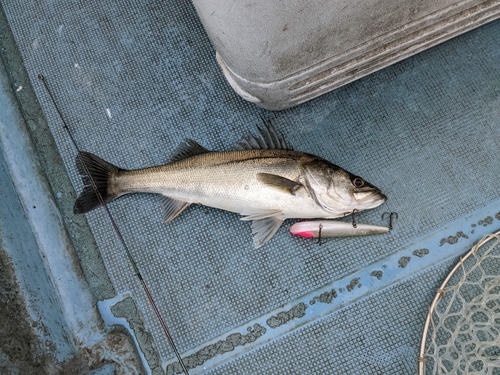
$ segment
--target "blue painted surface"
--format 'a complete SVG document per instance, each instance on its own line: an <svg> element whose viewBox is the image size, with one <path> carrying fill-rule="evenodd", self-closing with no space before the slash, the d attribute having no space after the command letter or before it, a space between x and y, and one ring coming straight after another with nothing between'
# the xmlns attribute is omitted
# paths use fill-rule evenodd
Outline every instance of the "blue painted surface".
<svg viewBox="0 0 500 375"><path fill-rule="evenodd" d="M45 73L81 148L95 153L124 168L138 168L164 163L183 138L191 138L214 150L230 149L238 139L261 123L261 116L270 119L296 149L320 155L379 186L389 198L383 207L359 214L358 221L380 225L382 211L397 211L400 218L390 235L329 240L322 247L307 239L292 237L287 230L292 221L286 222L270 242L256 252L252 245L249 222L240 222L238 215L193 205L171 224L163 224L158 197L147 195L127 196L109 205L181 351L191 356L236 332L244 336L256 321L265 331L254 342L239 341L232 351L222 351L193 370L196 374L208 369L212 373L288 373L391 374L414 373L423 321L434 292L456 257L464 252L486 232L499 230L500 166L497 162L500 143L500 22L496 21L301 106L278 113L261 110L235 95L216 66L214 51L190 3L179 1L118 4L108 1L89 4L5 0L3 5L71 179L78 190L82 188L74 164L75 154L55 112L36 77L38 73ZM166 367L172 371L173 355L102 209L87 215L117 293L131 291L137 300ZM266 320L302 302L306 303L305 315L272 329ZM338 294L331 303L309 302L334 288ZM426 248L430 253L419 259L412 251ZM373 271L382 271L381 279L371 275ZM487 227L478 225L490 216Z"/></svg>
<svg viewBox="0 0 500 375"><path fill-rule="evenodd" d="M26 330L32 330L45 345L43 354L47 353L56 360L61 362L69 360L75 353L75 348L59 302L57 293L52 283L51 275L47 272L37 239L33 233L25 210L36 210L36 206L25 207L18 196L18 188L13 181L9 167L9 163L5 159L5 153L22 152L18 149L12 149L7 139L16 137L14 129L19 118L14 110L15 105L9 93L10 87L7 82L2 62L0 62L0 213L0 250L9 261L15 271L11 276L13 281L19 288L19 300L24 302L26 311L19 311L19 320L24 319L26 324L21 326L19 334L25 337L30 337ZM42 356L40 349L36 347L37 342L24 344L37 355ZM4 369L9 369L8 357L2 352L5 362L1 363ZM9 345L15 346L17 342L4 337L4 341L9 339ZM2 291L6 294L15 292L10 290ZM17 351L22 351L23 347L18 345ZM16 319L9 319L8 323L1 324L9 324ZM10 268L5 265L3 272ZM9 370L16 371L15 367Z"/></svg>

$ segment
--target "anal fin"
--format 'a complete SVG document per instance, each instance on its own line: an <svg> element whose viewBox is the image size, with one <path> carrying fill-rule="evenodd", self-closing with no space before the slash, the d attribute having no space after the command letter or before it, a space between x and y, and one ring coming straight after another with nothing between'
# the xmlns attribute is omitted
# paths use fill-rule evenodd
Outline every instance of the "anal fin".
<svg viewBox="0 0 500 375"><path fill-rule="evenodd" d="M162 196L161 201L164 211L164 217L163 215L164 222L169 222L176 218L180 213L190 205L190 203L182 201L176 200L166 196Z"/></svg>

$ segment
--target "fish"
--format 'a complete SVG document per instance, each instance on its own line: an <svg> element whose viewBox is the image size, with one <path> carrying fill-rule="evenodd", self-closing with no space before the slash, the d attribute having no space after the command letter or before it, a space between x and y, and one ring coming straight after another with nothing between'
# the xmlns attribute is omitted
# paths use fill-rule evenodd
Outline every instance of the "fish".
<svg viewBox="0 0 500 375"><path fill-rule="evenodd" d="M74 205L74 214L84 214L100 206L102 200L106 204L124 195L134 193L151 193L160 194L164 222L171 222L191 204L195 203L240 214L243 220L252 221L253 246L258 248L271 239L286 219L336 218L345 216L356 210L361 211L377 207L386 201L387 197L379 189L362 178L347 171L318 156L294 150L269 122L265 127L257 127L259 135L245 135L231 151L210 151L193 140L187 139L178 147L169 163L141 169L131 170L122 169L88 152L81 152L76 160L77 169L83 180L84 188ZM95 193L96 188L100 196Z"/></svg>
<svg viewBox="0 0 500 375"><path fill-rule="evenodd" d="M324 220L320 221L304 221L293 224L290 228L290 234L308 238L317 238L340 237L359 236L388 233L391 229L389 227L358 223L354 227L352 223L332 220Z"/></svg>

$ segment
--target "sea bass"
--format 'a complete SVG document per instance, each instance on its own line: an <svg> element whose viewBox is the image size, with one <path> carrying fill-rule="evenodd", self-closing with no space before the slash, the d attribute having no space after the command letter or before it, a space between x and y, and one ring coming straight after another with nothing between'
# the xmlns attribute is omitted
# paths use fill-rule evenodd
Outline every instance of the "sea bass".
<svg viewBox="0 0 500 375"><path fill-rule="evenodd" d="M243 216L241 220L252 220L253 243L256 249L272 238L286 218L337 218L350 214L355 209L359 211L375 208L385 202L386 198L377 187L320 157L293 150L270 124L265 128L259 128L259 136L250 135L242 138L233 151L223 152L210 151L189 139L178 148L171 162L164 165L135 170L123 170L90 153L82 152L77 159L77 167L84 180L85 188L75 203L74 210L76 214L88 212L102 205L95 191L96 187L104 202L108 203L125 194L142 192L161 194L164 208L164 219L167 223L175 218L192 202L237 213Z"/></svg>

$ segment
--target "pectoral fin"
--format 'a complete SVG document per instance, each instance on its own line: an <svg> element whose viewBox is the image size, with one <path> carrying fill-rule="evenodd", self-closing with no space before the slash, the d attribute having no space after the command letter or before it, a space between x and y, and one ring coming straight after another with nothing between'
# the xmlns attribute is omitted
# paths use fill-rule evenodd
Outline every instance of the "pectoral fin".
<svg viewBox="0 0 500 375"><path fill-rule="evenodd" d="M281 176L272 174L264 173L257 173L257 179L261 182L265 184L285 191L295 196L296 191L304 186L301 184Z"/></svg>
<svg viewBox="0 0 500 375"><path fill-rule="evenodd" d="M164 222L169 222L176 218L182 211L190 205L190 203L177 200L164 196L162 196L161 203L163 207L164 211L164 217L163 215Z"/></svg>
<svg viewBox="0 0 500 375"><path fill-rule="evenodd" d="M245 210L240 213L243 217L240 219L244 221L255 220L259 220L268 218L275 217L282 215L282 211L280 210L264 209L260 209L246 208Z"/></svg>

